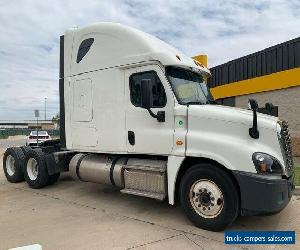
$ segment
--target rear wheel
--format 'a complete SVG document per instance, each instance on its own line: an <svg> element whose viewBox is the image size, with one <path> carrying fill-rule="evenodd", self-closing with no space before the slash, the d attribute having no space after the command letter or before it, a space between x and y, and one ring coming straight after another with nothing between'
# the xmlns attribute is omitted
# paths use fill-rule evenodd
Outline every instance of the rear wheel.
<svg viewBox="0 0 300 250"><path fill-rule="evenodd" d="M25 159L24 153L23 152L20 148L16 147L11 147L13 148L8 148L5 152L3 158L3 169L7 180L10 182L14 183L19 182L24 180L23 171L23 166Z"/></svg>
<svg viewBox="0 0 300 250"><path fill-rule="evenodd" d="M221 231L231 224L236 218L239 212L239 198L237 190L233 182L226 172L215 166L210 164L198 164L189 169L185 174L182 179L180 187L180 198L181 204L187 216L196 226L207 230L216 231Z"/></svg>
<svg viewBox="0 0 300 250"><path fill-rule="evenodd" d="M26 157L25 163L23 168L25 180L31 188L41 188L47 185L49 180L49 177L44 154L42 151L36 150L31 150L27 152Z"/></svg>
<svg viewBox="0 0 300 250"><path fill-rule="evenodd" d="M30 146L22 146L20 147L26 157L27 151L28 153L31 149L31 147Z"/></svg>
<svg viewBox="0 0 300 250"><path fill-rule="evenodd" d="M50 176L49 175L49 179L47 185L51 185L55 183L59 178L60 177L60 173L55 173L57 174L54 174Z"/></svg>

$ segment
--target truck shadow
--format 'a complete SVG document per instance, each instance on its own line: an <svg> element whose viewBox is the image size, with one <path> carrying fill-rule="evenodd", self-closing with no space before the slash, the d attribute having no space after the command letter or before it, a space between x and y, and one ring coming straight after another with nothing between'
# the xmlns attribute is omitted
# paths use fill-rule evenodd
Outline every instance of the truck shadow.
<svg viewBox="0 0 300 250"><path fill-rule="evenodd" d="M58 184L48 188L61 188L61 186L67 187L72 183L77 184L72 186L72 192L79 193L80 193L80 197L76 197L77 202L87 203L91 206L111 214L121 217L129 218L169 228L195 233L195 234L206 235L208 231L196 228L186 217L179 203L174 206L169 205L166 199L162 202L148 198L124 194L120 193L119 189L109 186L73 180L72 177L67 174L63 174ZM300 205L300 200L294 199L281 213L270 216L256 216L238 217L234 223L225 230L293 230L289 223L296 219L294 218L290 219L293 212L292 203L299 202L296 204ZM220 239L220 233L213 233L216 237ZM222 238L224 234L221 232ZM299 225L299 219L297 219Z"/></svg>

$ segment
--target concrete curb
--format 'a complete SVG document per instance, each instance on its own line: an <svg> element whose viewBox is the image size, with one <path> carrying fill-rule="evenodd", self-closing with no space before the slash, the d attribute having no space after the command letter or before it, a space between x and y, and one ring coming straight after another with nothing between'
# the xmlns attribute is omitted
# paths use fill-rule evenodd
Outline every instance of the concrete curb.
<svg viewBox="0 0 300 250"><path fill-rule="evenodd" d="M300 196L300 186L295 186L294 195L296 196Z"/></svg>

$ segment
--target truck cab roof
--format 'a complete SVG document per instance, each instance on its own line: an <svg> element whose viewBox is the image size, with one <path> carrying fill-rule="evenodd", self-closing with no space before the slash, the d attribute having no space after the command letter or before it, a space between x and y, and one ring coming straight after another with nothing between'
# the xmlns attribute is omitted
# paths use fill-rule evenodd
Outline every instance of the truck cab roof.
<svg viewBox="0 0 300 250"><path fill-rule="evenodd" d="M192 69L202 74L210 75L210 71L206 68L181 52L163 41L151 35L133 28L117 23L109 23L103 22L90 25L86 27L67 30L64 36L65 44L68 44L68 48L65 48L65 53L64 57L65 67L64 77L77 75L86 72L110 68L123 67L134 64L139 64L154 61L158 61L164 66L175 66Z"/></svg>

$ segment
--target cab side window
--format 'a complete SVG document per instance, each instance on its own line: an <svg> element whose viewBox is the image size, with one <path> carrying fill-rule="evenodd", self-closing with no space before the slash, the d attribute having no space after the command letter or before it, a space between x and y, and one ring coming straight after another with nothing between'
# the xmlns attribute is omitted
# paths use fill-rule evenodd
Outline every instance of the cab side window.
<svg viewBox="0 0 300 250"><path fill-rule="evenodd" d="M149 72L144 72L138 73L131 75L129 79L130 91L130 96L132 104L137 107L142 107L141 82L145 82L150 85L151 93L150 101L151 105L151 108L161 108L165 106L167 100L164 88L156 72L154 71L147 71Z"/></svg>

